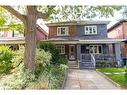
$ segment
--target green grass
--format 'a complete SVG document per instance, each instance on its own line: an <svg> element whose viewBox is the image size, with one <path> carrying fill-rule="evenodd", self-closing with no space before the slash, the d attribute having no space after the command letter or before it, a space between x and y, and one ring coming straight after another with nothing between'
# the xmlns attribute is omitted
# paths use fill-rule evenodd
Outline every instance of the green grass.
<svg viewBox="0 0 127 95"><path fill-rule="evenodd" d="M123 75L121 72L125 72L125 68L100 68L96 70L101 72L107 76L112 80L117 83L123 88L126 88L127 90L127 75L126 77L124 73ZM115 73L121 73L121 74L113 74ZM105 74L106 73L112 73L110 74Z"/></svg>

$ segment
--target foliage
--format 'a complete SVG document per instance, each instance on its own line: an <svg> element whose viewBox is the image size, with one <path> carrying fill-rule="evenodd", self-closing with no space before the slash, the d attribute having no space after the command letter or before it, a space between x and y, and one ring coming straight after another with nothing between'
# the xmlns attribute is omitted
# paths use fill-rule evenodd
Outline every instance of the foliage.
<svg viewBox="0 0 127 95"><path fill-rule="evenodd" d="M59 51L53 43L47 42L41 42L39 43L38 44L38 48L44 49L46 51L50 52L52 56L51 63L52 64L57 64L59 59L59 55L60 57L59 52Z"/></svg>
<svg viewBox="0 0 127 95"><path fill-rule="evenodd" d="M68 59L67 61L67 57L65 56L60 56L59 61L58 59L58 64L65 64L66 66Z"/></svg>
<svg viewBox="0 0 127 95"><path fill-rule="evenodd" d="M19 50L17 50L12 60L11 60L14 68L18 67L22 62L23 64L24 54L24 48L25 47L21 46L20 45Z"/></svg>
<svg viewBox="0 0 127 95"><path fill-rule="evenodd" d="M65 72L67 67L65 66L67 65L61 64L60 66L56 65L57 66L52 65L44 66L46 67L42 66L41 69L42 69L41 72L36 72L35 76L36 74L38 77L38 83L41 83L42 85L37 85L35 83L32 89L36 89L36 86L38 89L38 86L42 87L43 89L45 85L45 89L60 89L61 86L65 76Z"/></svg>
<svg viewBox="0 0 127 95"><path fill-rule="evenodd" d="M12 58L13 58L14 53L9 47L5 46L0 46L0 62L5 62L3 63L9 64L10 63Z"/></svg>
<svg viewBox="0 0 127 95"><path fill-rule="evenodd" d="M9 73L9 72L12 67L11 65L11 61L13 57L14 53L9 47L5 46L0 46L0 73Z"/></svg>
<svg viewBox="0 0 127 95"><path fill-rule="evenodd" d="M25 68L24 65L23 61L24 47L19 47L21 48L17 51L12 60L13 66L14 69L11 72L12 74L7 75L5 78L1 79L0 84L0 88L3 89L51 89L60 88L63 81L66 69L66 65L64 65L66 62L66 58L62 57L58 62L63 64L59 65L54 65L50 64L51 56L52 55L48 52L46 52L42 49L37 49L36 52L36 67L37 67L35 71L31 71Z"/></svg>
<svg viewBox="0 0 127 95"><path fill-rule="evenodd" d="M36 64L40 66L42 64L44 66L48 64L50 64L51 54L52 53L46 52L42 49L37 49L36 52L36 59L35 57Z"/></svg>
<svg viewBox="0 0 127 95"><path fill-rule="evenodd" d="M72 20L70 21L79 20L83 20L89 18L87 19L91 19L95 17L109 17L114 15L114 12L119 10L123 7L119 6L85 6L79 5L73 6L69 5L71 6L68 5L62 6L57 5L59 6L39 6L37 7L39 12L45 13L48 18L46 19L49 21L53 21L57 22L62 21L68 21Z"/></svg>
<svg viewBox="0 0 127 95"><path fill-rule="evenodd" d="M10 64L7 64L3 62L1 63L0 64L0 74L5 74L9 73L12 67L13 66L9 63Z"/></svg>
<svg viewBox="0 0 127 95"><path fill-rule="evenodd" d="M101 72L111 79L112 80L119 84L122 88L127 88L127 78L125 76L125 69L127 68L98 68L100 69L96 69ZM109 74L106 74L107 73ZM116 74L115 75L115 73L116 73Z"/></svg>
<svg viewBox="0 0 127 95"><path fill-rule="evenodd" d="M33 72L27 69L25 69L24 64L20 64L17 68L15 68L14 72L10 75L9 75L4 79L0 81L0 87L3 89L22 89L26 87L27 87L28 84L36 80L35 76Z"/></svg>
<svg viewBox="0 0 127 95"><path fill-rule="evenodd" d="M101 61L96 61L96 67L101 67L105 68L110 67L117 67L117 62L113 62Z"/></svg>

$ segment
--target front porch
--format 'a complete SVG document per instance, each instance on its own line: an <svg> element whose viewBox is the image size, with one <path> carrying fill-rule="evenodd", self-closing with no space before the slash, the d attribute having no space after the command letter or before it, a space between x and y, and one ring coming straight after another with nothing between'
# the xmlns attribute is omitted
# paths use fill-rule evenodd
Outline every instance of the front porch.
<svg viewBox="0 0 127 95"><path fill-rule="evenodd" d="M60 47L60 50L62 55L66 55L69 61L75 61L76 64L77 62L77 65L80 69L85 68L95 68L96 66L96 62L99 61L116 62L117 62L118 65L121 61L121 55L120 46L120 42L125 41L122 39L97 39L91 40L83 39L85 40L75 39L76 40L68 39L59 39L57 40L53 40L52 42ZM113 47L114 53L112 54L109 53L109 45L113 45ZM74 62L70 62L69 62L70 64Z"/></svg>
<svg viewBox="0 0 127 95"><path fill-rule="evenodd" d="M85 44L81 44L77 45L77 57L79 68L83 69L84 68L95 68L97 67L96 63L98 62L102 63L100 62L106 62L112 64L116 63L114 62L118 63L116 65L117 67L119 63L120 65L121 59L120 53L121 55L120 47L120 43L112 43L113 46L114 44L114 53L112 54L109 53L109 47L107 47L111 44L91 44L87 45Z"/></svg>

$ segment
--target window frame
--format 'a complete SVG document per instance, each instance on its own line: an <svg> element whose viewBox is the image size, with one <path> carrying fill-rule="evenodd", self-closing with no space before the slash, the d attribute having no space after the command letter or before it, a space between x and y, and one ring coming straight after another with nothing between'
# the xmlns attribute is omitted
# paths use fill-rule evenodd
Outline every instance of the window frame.
<svg viewBox="0 0 127 95"><path fill-rule="evenodd" d="M69 27L65 26L66 27L57 27L57 36L65 36L69 35ZM65 28L65 34L62 34L61 31L62 28ZM60 28L60 32L59 34L59 30Z"/></svg>
<svg viewBox="0 0 127 95"><path fill-rule="evenodd" d="M56 45L56 48L59 49L59 53L61 54L65 54L65 45ZM64 52L63 50L64 47ZM59 47L61 48L58 48Z"/></svg>
<svg viewBox="0 0 127 95"><path fill-rule="evenodd" d="M89 45L89 49L90 47L91 46L93 47L97 46L97 50L98 52L96 53L95 52L95 50L93 54L98 54L103 54L103 49L102 45L93 45ZM99 53L99 46L100 48L101 46L101 53ZM90 54L90 49L89 51Z"/></svg>
<svg viewBox="0 0 127 95"><path fill-rule="evenodd" d="M97 35L99 33L97 32L97 26L96 25L84 26L84 33L85 35ZM90 33L90 28L92 29L92 32ZM93 31L95 29L95 33ZM88 28L86 29L86 28ZM87 30L88 29L88 30Z"/></svg>

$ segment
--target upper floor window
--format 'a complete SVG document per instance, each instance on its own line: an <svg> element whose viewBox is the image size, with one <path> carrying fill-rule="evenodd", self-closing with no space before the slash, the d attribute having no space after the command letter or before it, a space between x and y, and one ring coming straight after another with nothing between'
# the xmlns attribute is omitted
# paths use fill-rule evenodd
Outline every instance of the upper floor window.
<svg viewBox="0 0 127 95"><path fill-rule="evenodd" d="M85 35L88 35L97 34L97 26L87 26L83 27L85 28Z"/></svg>
<svg viewBox="0 0 127 95"><path fill-rule="evenodd" d="M68 35L68 27L57 27L57 36L64 36Z"/></svg>

